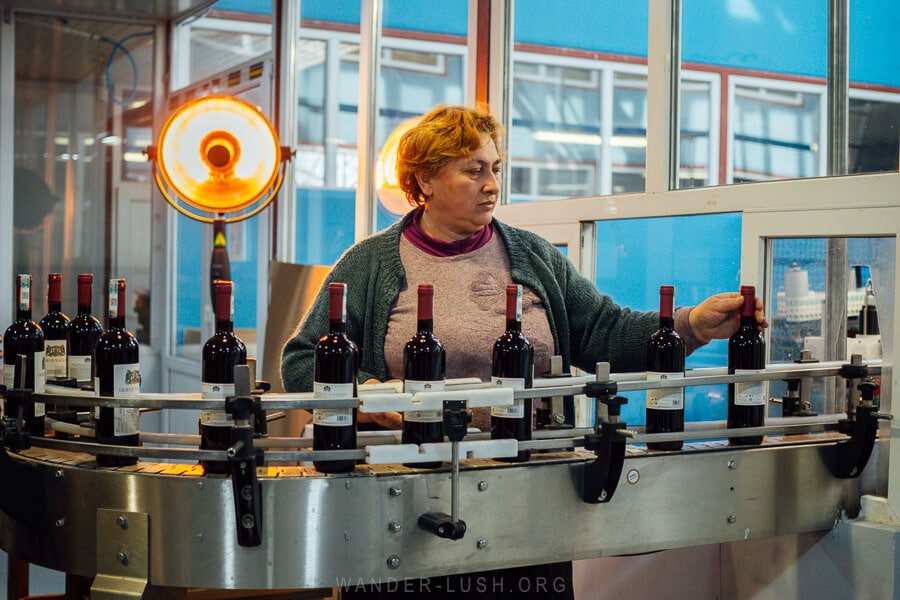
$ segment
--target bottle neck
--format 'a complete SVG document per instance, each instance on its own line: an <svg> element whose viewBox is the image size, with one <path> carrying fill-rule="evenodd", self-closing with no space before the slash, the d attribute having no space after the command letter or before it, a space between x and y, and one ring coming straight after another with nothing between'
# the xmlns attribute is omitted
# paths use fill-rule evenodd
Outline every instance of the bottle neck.
<svg viewBox="0 0 900 600"><path fill-rule="evenodd" d="M19 308L17 311L17 320L32 320L32 311L30 308L26 309Z"/></svg>
<svg viewBox="0 0 900 600"><path fill-rule="evenodd" d="M52 313L57 312L61 312L61 302L48 302L48 312Z"/></svg>
<svg viewBox="0 0 900 600"><path fill-rule="evenodd" d="M670 316L666 317L661 314L659 320L659 329L674 329L674 318Z"/></svg>
<svg viewBox="0 0 900 600"><path fill-rule="evenodd" d="M506 323L506 330L514 332L521 332L522 326L521 328L521 323L518 319L512 318L513 319L507 318Z"/></svg>
<svg viewBox="0 0 900 600"><path fill-rule="evenodd" d="M125 318L123 314L118 316L111 316L109 319L109 329L125 329Z"/></svg>
<svg viewBox="0 0 900 600"><path fill-rule="evenodd" d="M742 315L740 321L740 326L743 328L747 328L756 329L757 323L756 325L756 320L754 315Z"/></svg>
<svg viewBox="0 0 900 600"><path fill-rule="evenodd" d="M92 280L79 276L77 295L77 305L79 314L90 315L92 306Z"/></svg>
<svg viewBox="0 0 900 600"><path fill-rule="evenodd" d="M346 323L341 319L330 319L329 331L332 333L344 333L346 329Z"/></svg>
<svg viewBox="0 0 900 600"><path fill-rule="evenodd" d="M233 321L229 319L216 319L216 329L218 333L233 333Z"/></svg>
<svg viewBox="0 0 900 600"><path fill-rule="evenodd" d="M433 333L433 317L428 319L417 319L417 331L421 333Z"/></svg>

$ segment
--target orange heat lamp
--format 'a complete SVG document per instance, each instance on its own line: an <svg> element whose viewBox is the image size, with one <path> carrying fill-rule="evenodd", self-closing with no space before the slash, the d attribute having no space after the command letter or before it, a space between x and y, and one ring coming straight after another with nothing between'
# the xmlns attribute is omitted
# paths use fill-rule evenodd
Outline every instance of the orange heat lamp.
<svg viewBox="0 0 900 600"><path fill-rule="evenodd" d="M411 209L404 192L400 188L396 170L397 164L397 157L399 142L403 135L421 121L421 117L414 117L403 122L393 130L382 147L375 168L376 172L375 176L376 194L383 207L395 215L403 215Z"/></svg>
<svg viewBox="0 0 900 600"><path fill-rule="evenodd" d="M163 126L156 145L147 148L147 154L155 166L154 175L158 187L170 205L187 217L207 223L212 223L214 228L214 246L211 267L211 297L215 299L215 280L231 278L225 236L225 224L246 219L259 213L272 201L280 188L291 153L290 148L280 146L277 134L268 120L255 106L239 98L225 95L208 95L191 100L175 110Z"/></svg>

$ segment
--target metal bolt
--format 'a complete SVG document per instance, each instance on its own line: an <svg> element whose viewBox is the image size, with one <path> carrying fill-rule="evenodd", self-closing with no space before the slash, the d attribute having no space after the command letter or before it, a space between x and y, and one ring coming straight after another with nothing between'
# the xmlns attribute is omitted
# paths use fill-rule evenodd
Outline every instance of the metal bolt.
<svg viewBox="0 0 900 600"><path fill-rule="evenodd" d="M198 481L196 485L198 490L202 490L204 486L204 484L202 481Z"/></svg>
<svg viewBox="0 0 900 600"><path fill-rule="evenodd" d="M345 489L347 490L351 490L352 488L352 482L348 480L349 481L345 481Z"/></svg>
<svg viewBox="0 0 900 600"><path fill-rule="evenodd" d="M488 483L485 481L479 481L477 485L478 492L479 491L485 491L488 487Z"/></svg>
<svg viewBox="0 0 900 600"><path fill-rule="evenodd" d="M240 492L242 499L247 500L252 499L253 494L253 490L251 485L246 485L241 488L241 492Z"/></svg>
<svg viewBox="0 0 900 600"><path fill-rule="evenodd" d="M116 559L123 565L127 565L128 563L128 559L127 555L123 552L119 551L116 555Z"/></svg>
<svg viewBox="0 0 900 600"><path fill-rule="evenodd" d="M393 487L389 488L389 495L392 496L396 497L401 495L402 494L402 490L400 488L396 487Z"/></svg>
<svg viewBox="0 0 900 600"><path fill-rule="evenodd" d="M60 518L55 521L55 526L58 528L60 528L64 526L65 524L65 518Z"/></svg>
<svg viewBox="0 0 900 600"><path fill-rule="evenodd" d="M121 515L117 517L116 522L122 529L127 529L128 527L128 523L127 518L123 515Z"/></svg>
<svg viewBox="0 0 900 600"><path fill-rule="evenodd" d="M246 515L242 518L241 525L246 529L252 529L255 524L255 518L251 515Z"/></svg>
<svg viewBox="0 0 900 600"><path fill-rule="evenodd" d="M488 543L488 541L482 538L483 539L478 539L476 543L476 547L479 549L483 549L487 547Z"/></svg>
<svg viewBox="0 0 900 600"><path fill-rule="evenodd" d="M399 533L401 530L401 525L399 522L393 521L391 522L390 522L388 526L388 530L393 533Z"/></svg>
<svg viewBox="0 0 900 600"><path fill-rule="evenodd" d="M552 418L553 422L557 424L561 424L565 423L565 414L555 413Z"/></svg>
<svg viewBox="0 0 900 600"><path fill-rule="evenodd" d="M344 534L344 538L346 541L350 541L352 537L352 534L349 532L345 531Z"/></svg>
<svg viewBox="0 0 900 600"><path fill-rule="evenodd" d="M729 460L727 464L729 470L735 470L737 467L736 461L734 460Z"/></svg>
<svg viewBox="0 0 900 600"><path fill-rule="evenodd" d="M608 495L606 490L602 490L600 493L599 498L600 501L604 501L607 497L607 495Z"/></svg>
<svg viewBox="0 0 900 600"><path fill-rule="evenodd" d="M735 515L730 515L727 517L727 521L729 524L733 524L736 523L736 519L737 520Z"/></svg>
<svg viewBox="0 0 900 600"><path fill-rule="evenodd" d="M194 535L195 540L198 542L202 542L203 538L203 533L199 532L196 532Z"/></svg>
<svg viewBox="0 0 900 600"><path fill-rule="evenodd" d="M400 557L396 555L391 555L387 560L387 566L392 569L398 569L401 563Z"/></svg>
<svg viewBox="0 0 900 600"><path fill-rule="evenodd" d="M54 474L55 477L58 478L63 478L64 474L63 470L59 469L57 469Z"/></svg>

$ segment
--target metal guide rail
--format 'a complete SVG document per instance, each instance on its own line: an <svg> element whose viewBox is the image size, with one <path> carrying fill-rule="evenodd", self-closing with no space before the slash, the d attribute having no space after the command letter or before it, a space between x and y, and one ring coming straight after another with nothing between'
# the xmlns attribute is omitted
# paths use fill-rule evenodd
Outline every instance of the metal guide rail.
<svg viewBox="0 0 900 600"><path fill-rule="evenodd" d="M739 430L742 435L769 435L760 447L731 448L723 438L735 432L717 423L696 424L682 433L648 434L631 430L619 421L620 391L765 380L844 376L849 386L881 372L880 360L850 368L838 363L769 366L764 373L735 375L713 370L689 371L683 380L644 381L637 374L537 380L532 390L494 388L476 381L451 382L446 392L401 393L399 383L360 387L359 399L315 400L311 394L247 394L230 400L238 434L229 450L199 450L199 437L144 433L141 447L108 446L90 442L91 428L54 423L74 437L67 440L33 437L23 443L21 423L5 417L0 475L6 483L0 493L0 545L9 552L51 568L99 578L98 597L135 597L114 583L122 578L154 585L240 589L324 587L437 575L824 529L843 513L858 511L860 493L874 488L875 469L859 477L874 451L877 461L877 406L860 402L846 420L837 415L770 420L765 427ZM360 434L360 450L310 451L308 438L252 438L249 418L263 411L305 409L354 407L362 411L442 409L448 442L418 446L397 444L395 434ZM472 407L513 403L513 399L585 394L596 400L598 419L594 428L535 430L532 441L496 440L465 430L465 412ZM80 406L131 406L154 409L220 409L223 401L203 400L196 394L143 394L135 398L106 398L55 391L30 399L61 405L63 397ZM354 472L324 476L302 462L349 459L361 462ZM99 468L92 457L99 452L144 458L133 467ZM680 439L689 442L681 452L649 452L639 443ZM230 476L204 474L199 460L228 462ZM534 451L531 462L514 464L497 461L525 449ZM436 470L399 465L437 460L446 462ZM130 547L143 560L130 560L122 547ZM115 528L120 518L137 526Z"/></svg>

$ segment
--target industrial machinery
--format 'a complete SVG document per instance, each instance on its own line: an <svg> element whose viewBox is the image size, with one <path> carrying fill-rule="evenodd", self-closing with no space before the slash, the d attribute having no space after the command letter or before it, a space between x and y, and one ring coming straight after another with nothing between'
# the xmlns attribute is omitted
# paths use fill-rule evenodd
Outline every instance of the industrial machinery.
<svg viewBox="0 0 900 600"><path fill-rule="evenodd" d="M880 444L876 440L878 411L870 378L881 374L881 361L851 361L770 365L763 373L730 376L720 369L689 370L684 380L645 381L642 374L611 375L602 363L594 376L537 380L534 389L515 391L462 381L441 392L401 393L388 385L360 386L359 399L313 401L311 394L257 394L247 367L239 367L237 394L226 401L235 423L232 446L226 451L198 450L198 436L143 434L141 448L94 445L88 426L54 423L67 438L26 436L15 411L4 416L0 468L0 545L13 555L47 567L94 578L93 598L141 598L148 586L200 587L238 589L286 589L357 585L590 557L640 553L669 548L830 529L839 518L858 514L861 495L874 490ZM847 414L770 419L765 427L742 431L767 436L761 447L728 447L722 423L692 424L685 433L645 434L618 419L623 392L661 387L710 385L748 380L809 380L842 375L849 402ZM264 411L307 409L325 402L370 412L441 407L448 441L419 447L399 444L392 434L361 434L359 450L309 451L310 439L254 437L252 421ZM535 430L533 441L493 440L466 430L467 407L511 403L515 397L575 396L584 392L594 399L594 428ZM42 395L11 389L4 392L7 407L22 407L36 400L58 405L107 406L114 404L164 410L215 408L223 401L201 400L198 394L144 394L136 398L103 398L60 387ZM304 462L350 458L360 461L353 473L323 476ZM136 467L98 468L93 455L101 452L141 457ZM648 452L644 442L685 439L680 452ZM199 461L227 461L230 475L205 475ZM522 447L533 450L528 463L505 463L493 459L513 455ZM441 469L420 469L399 464L432 461L444 460Z"/></svg>

